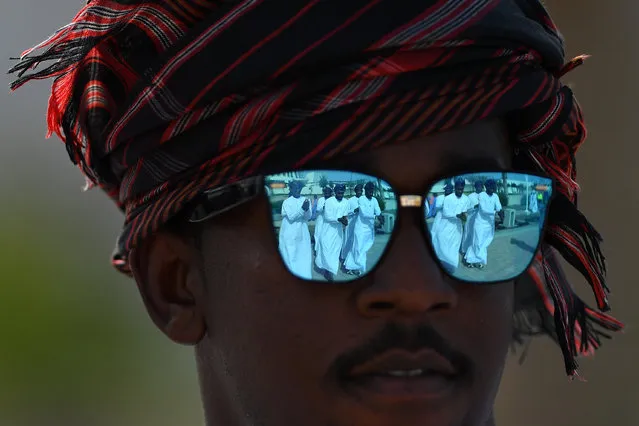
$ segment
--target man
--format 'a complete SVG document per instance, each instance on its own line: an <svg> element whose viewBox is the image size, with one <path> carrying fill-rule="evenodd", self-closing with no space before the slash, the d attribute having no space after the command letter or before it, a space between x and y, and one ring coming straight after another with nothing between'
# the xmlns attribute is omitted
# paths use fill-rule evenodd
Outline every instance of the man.
<svg viewBox="0 0 639 426"><path fill-rule="evenodd" d="M622 324L601 312L608 309L599 234L576 209L574 155L586 135L579 106L560 78L584 60L565 61L562 38L538 0L351 0L137 1L93 0L64 28L17 62L15 88L29 80L55 77L48 118L51 130L63 135L69 154L88 179L111 195L127 215L113 258L115 267L134 278L151 319L172 341L194 346L207 426L418 426L493 426L493 406L510 344L545 333L558 342L568 376L577 374L577 357L600 347L600 329L619 330ZM273 238L273 220L261 179L272 173L330 169L366 173L391 183L398 195L398 219L380 262L358 278L332 286L301 280L286 269ZM458 281L445 270L425 239L423 214L405 202L428 192L434 182L462 173L536 170L557 179L546 237L527 271L492 285ZM562 274L555 252L588 274L598 307L586 307ZM347 226L343 187L325 203L325 221L332 226ZM49 59L56 62L39 71L38 64Z"/></svg>
<svg viewBox="0 0 639 426"><path fill-rule="evenodd" d="M444 193L439 195L435 199L433 213L434 217L430 231L432 236L433 235L438 232L439 227L441 222L442 212L443 205L445 198L453 193L453 185L447 183L444 187ZM437 251L437 248L434 249Z"/></svg>
<svg viewBox="0 0 639 426"><path fill-rule="evenodd" d="M296 276L306 279L311 279L312 275L312 256L310 235L308 225L311 215L309 200L301 196L301 191L303 188L303 183L296 181L289 183L290 195L283 203L281 209L282 221L279 236L279 249L285 263L291 272Z"/></svg>
<svg viewBox="0 0 639 426"><path fill-rule="evenodd" d="M373 182L367 182L364 188L364 195L358 199L358 213L355 219L355 224L353 230L353 246L346 257L345 266L347 274L360 275L366 271L367 263L367 254L374 244L375 230L375 220L377 217L383 225L383 219L378 201L373 197L375 186Z"/></svg>
<svg viewBox="0 0 639 426"><path fill-rule="evenodd" d="M530 194L529 199L529 211L534 215L538 213L539 209L537 196L536 191L534 191Z"/></svg>
<svg viewBox="0 0 639 426"><path fill-rule="evenodd" d="M440 221L434 233L432 233L432 243L439 260L443 262L444 266L450 273L454 273L458 266L459 262L459 248L461 243L463 230L463 225L467 218L466 213L470 209L468 196L463 193L465 186L465 180L460 178L455 180L454 187L454 193L446 196L443 202Z"/></svg>
<svg viewBox="0 0 639 426"><path fill-rule="evenodd" d="M435 198L433 194L431 193L430 193L427 195L427 199L425 203L425 215L427 219L435 216L435 210L434 206L435 202Z"/></svg>
<svg viewBox="0 0 639 426"><path fill-rule="evenodd" d="M323 187L323 197L319 198L317 203L316 212L314 234L314 240L315 242L314 249L317 254L319 247L319 242L322 230L322 226L324 221L324 207L326 200L332 196L332 190L329 186Z"/></svg>
<svg viewBox="0 0 639 426"><path fill-rule="evenodd" d="M313 219L316 217L317 205L318 201L318 197L315 193L311 202L311 219L315 220Z"/></svg>
<svg viewBox="0 0 639 426"><path fill-rule="evenodd" d="M343 244L345 229L348 225L348 215L350 207L348 201L344 200L345 184L336 184L334 188L334 196L328 199L324 205L324 217L319 247L315 260L315 264L320 270L327 281L333 281L336 274L338 273L340 265L340 255Z"/></svg>
<svg viewBox="0 0 639 426"><path fill-rule="evenodd" d="M466 222L464 224L464 229L461 247L460 252L463 258L465 255L472 242L473 229L477 206L478 206L478 200L479 194L483 193L483 183L480 181L476 181L474 185L475 191L468 195L469 206L470 210L468 213Z"/></svg>
<svg viewBox="0 0 639 426"><path fill-rule="evenodd" d="M344 264L348 254L352 249L354 238L353 232L356 218L359 212L358 210L359 200L362 196L363 188L363 184L356 184L354 191L355 195L348 199L348 214L347 216L349 224L345 229L345 232L342 250L340 256L340 262Z"/></svg>
<svg viewBox="0 0 639 426"><path fill-rule="evenodd" d="M478 198L479 201L473 231L472 243L468 250L465 257L466 266L482 269L486 266L488 253L487 251L494 238L495 230L495 213L497 213L503 222L504 214L499 197L496 193L496 181L489 178L486 182L486 191L480 194Z"/></svg>

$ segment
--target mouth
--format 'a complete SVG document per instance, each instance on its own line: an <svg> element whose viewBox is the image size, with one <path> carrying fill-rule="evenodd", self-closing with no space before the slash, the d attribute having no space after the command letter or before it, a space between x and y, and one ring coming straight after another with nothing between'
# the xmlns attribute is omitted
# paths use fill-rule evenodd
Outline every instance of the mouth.
<svg viewBox="0 0 639 426"><path fill-rule="evenodd" d="M386 403L417 402L442 398L451 395L460 381L461 374L450 361L434 350L424 350L417 352L394 350L385 353L362 364L356 366L343 376L341 382L346 390L357 394L359 398L374 399L379 402Z"/></svg>

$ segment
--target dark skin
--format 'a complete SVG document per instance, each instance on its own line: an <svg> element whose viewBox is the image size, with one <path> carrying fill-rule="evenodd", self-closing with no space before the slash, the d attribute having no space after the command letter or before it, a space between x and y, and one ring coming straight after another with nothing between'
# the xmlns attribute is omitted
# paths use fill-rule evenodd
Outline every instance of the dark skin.
<svg viewBox="0 0 639 426"><path fill-rule="evenodd" d="M327 187L328 188L324 188L323 193L324 198L327 199L331 197L332 195L332 191L331 189Z"/></svg>
<svg viewBox="0 0 639 426"><path fill-rule="evenodd" d="M205 224L199 247L185 237L168 232L159 232L145 240L131 255L134 276L151 319L159 329L175 342L194 345L207 425L242 426L488 426L493 425L493 406L511 339L514 296L513 283L479 286L457 282L443 273L422 233L423 220L418 209L403 209L396 224L396 235L384 259L375 270L350 285L331 285L303 282L288 273L280 258L267 212L268 202L259 198ZM440 397L416 401L390 401L348 393L334 373L336 362L360 348L390 325L412 332L423 327L440 336L447 346L464 359L466 368L449 392ZM476 163L492 169L509 167L511 154L504 128L497 122L484 122L451 132L385 147L332 162L335 167L359 166L365 172L385 177L401 193L423 193L430 183L442 175Z"/></svg>

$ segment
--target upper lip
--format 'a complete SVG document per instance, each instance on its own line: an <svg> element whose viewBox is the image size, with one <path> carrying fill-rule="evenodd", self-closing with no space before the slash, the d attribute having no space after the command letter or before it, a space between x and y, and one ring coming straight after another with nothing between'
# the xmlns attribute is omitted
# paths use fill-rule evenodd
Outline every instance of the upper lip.
<svg viewBox="0 0 639 426"><path fill-rule="evenodd" d="M400 371L423 370L424 372L440 374L447 376L456 376L458 372L452 362L435 350L426 349L416 352L410 352L402 350L391 350L358 365L351 369L348 374L348 378L356 378L369 375L383 374L392 371Z"/></svg>

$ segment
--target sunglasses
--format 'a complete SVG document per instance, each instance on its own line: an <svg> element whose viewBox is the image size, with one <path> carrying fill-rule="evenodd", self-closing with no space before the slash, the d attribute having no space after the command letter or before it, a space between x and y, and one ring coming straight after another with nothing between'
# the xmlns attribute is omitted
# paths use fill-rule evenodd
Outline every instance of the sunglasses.
<svg viewBox="0 0 639 426"><path fill-rule="evenodd" d="M203 222L258 197L265 197L269 204L269 214L281 259L290 273L303 280L325 282L349 282L359 279L374 270L391 247L406 209L421 209L421 229L434 258L445 273L459 281L480 284L488 284L512 280L526 271L532 262L539 246L554 188L552 179L540 175L498 170L479 171L442 177L429 184L422 194L401 194L382 177L346 170L317 169L282 173L249 178L204 192L187 216L189 222Z"/></svg>

